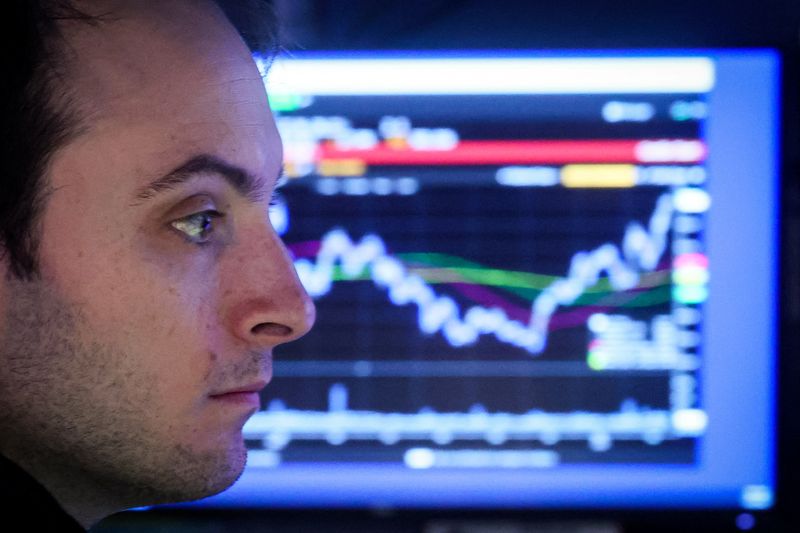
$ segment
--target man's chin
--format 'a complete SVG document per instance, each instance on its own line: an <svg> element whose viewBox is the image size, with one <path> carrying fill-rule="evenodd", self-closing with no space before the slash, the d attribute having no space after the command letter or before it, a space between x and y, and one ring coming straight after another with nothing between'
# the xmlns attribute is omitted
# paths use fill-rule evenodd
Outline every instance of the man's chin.
<svg viewBox="0 0 800 533"><path fill-rule="evenodd" d="M209 472L209 483L205 491L205 494L196 499L208 497L221 493L231 487L242 476L247 460L247 451L240 434L234 447L228 449L224 460L220 463L215 471Z"/></svg>
<svg viewBox="0 0 800 533"><path fill-rule="evenodd" d="M187 466L187 462L192 465L174 472L169 486L164 486L159 490L154 488L150 502L143 505L155 505L195 501L216 495L231 487L241 476L245 468L247 457L247 452L243 441L240 436L237 442L223 450L201 452L190 452L184 447L178 453L180 462Z"/></svg>

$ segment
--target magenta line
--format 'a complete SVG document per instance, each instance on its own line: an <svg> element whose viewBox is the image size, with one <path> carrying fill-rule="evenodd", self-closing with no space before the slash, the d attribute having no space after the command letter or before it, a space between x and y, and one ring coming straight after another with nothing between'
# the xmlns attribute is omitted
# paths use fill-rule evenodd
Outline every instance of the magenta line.
<svg viewBox="0 0 800 533"><path fill-rule="evenodd" d="M318 241L309 241L287 244L287 248L291 253L294 258L305 258L314 257L318 254L321 247L321 241L317 240Z"/></svg>
<svg viewBox="0 0 800 533"><path fill-rule="evenodd" d="M524 323L528 323L530 319L530 309L517 306L499 296L485 287L475 284L458 282L456 283L448 283L447 285L455 289L462 294L484 307L489 308L495 307L503 310L509 318Z"/></svg>
<svg viewBox="0 0 800 533"><path fill-rule="evenodd" d="M592 314L599 313L606 313L614 309L614 307L592 305L583 307L567 313L558 313L552 316L547 330L552 331L577 327L584 325Z"/></svg>
<svg viewBox="0 0 800 533"><path fill-rule="evenodd" d="M450 283L446 285L452 287L481 306L489 308L494 307L502 309L509 318L525 324L530 322L531 315L530 308L523 308L505 300L483 286L467 283ZM589 305L567 312L557 313L552 316L549 322L548 331L552 331L583 326L592 314L599 313L606 313L615 309L625 302L621 302L612 306L604 305ZM633 299L639 291L635 291L627 300Z"/></svg>
<svg viewBox="0 0 800 533"><path fill-rule="evenodd" d="M464 282L457 282L446 284L476 303L486 308L498 308L503 310L508 318L527 325L531 317L530 307L523 307L516 305L501 297L494 292L483 286L476 284ZM596 305L584 306L569 312L554 314L550 320L548 330L551 331L582 326L592 314L600 312L608 312L618 306L602 306ZM288 244L287 247L294 258L303 258L314 257L318 254L321 247L321 241L306 241L297 243ZM637 294L633 293L631 299Z"/></svg>

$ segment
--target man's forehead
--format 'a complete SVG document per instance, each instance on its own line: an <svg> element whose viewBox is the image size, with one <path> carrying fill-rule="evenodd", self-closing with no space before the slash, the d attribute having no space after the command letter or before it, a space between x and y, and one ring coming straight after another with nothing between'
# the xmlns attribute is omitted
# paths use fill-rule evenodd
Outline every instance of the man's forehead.
<svg viewBox="0 0 800 533"><path fill-rule="evenodd" d="M90 158L102 158L104 167L126 170L125 175L117 175L108 182L124 180L128 195L199 154L204 154L226 162L270 184L280 169L281 147L270 111L262 79L248 50L233 28L212 3L175 0L167 2L100 2L111 7L107 21L95 27L82 24L80 32L74 24L68 37L75 42L75 75L69 82L75 90L78 104L86 108L85 133L69 151L78 164Z"/></svg>
<svg viewBox="0 0 800 533"><path fill-rule="evenodd" d="M162 44L167 40L173 44L187 44L201 53L205 50L216 49L231 42L230 35L232 29L225 16L212 0L89 0L80 0L75 3L80 12L88 16L88 20L80 17L67 18L61 21L62 28L70 40L76 39L78 43L89 42L96 44L101 40L105 46L92 51L100 57L105 52L111 55L126 51L131 41L137 41L138 50L146 50Z"/></svg>
<svg viewBox="0 0 800 533"><path fill-rule="evenodd" d="M85 99L98 108L93 110L102 113L110 106L134 106L146 102L157 104L160 96L169 91L187 91L187 86L213 86L217 91L196 91L187 102L199 105L204 97L234 95L248 90L234 85L256 84L260 81L259 74L252 64L248 50L234 29L212 2L191 2L187 0L170 0L166 2L132 1L89 3L89 14L97 16L99 22L91 24L78 20L67 22L64 26L67 49L65 54L68 83L75 85L78 98Z"/></svg>
<svg viewBox="0 0 800 533"><path fill-rule="evenodd" d="M183 128L179 122L167 120L155 122L146 119L119 127L114 119L103 119L93 128L58 152L54 160L53 177L56 187L68 184L78 194L88 193L108 200L117 196L128 205L136 202L136 197L154 182L169 175L199 174L225 176L237 175L246 176L249 180L237 179L243 185L233 188L243 191L248 196L255 197L273 187L282 170L282 145L273 125L235 124L212 121ZM246 181L255 183L251 187Z"/></svg>

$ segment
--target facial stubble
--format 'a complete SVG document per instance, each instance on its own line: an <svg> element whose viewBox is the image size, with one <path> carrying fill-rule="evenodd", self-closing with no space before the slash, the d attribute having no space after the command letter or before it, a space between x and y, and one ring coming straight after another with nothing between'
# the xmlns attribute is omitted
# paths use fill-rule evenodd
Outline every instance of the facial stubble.
<svg viewBox="0 0 800 533"><path fill-rule="evenodd" d="M246 451L240 435L220 434L218 446L203 450L193 444L191 432L200 431L185 420L170 420L163 408L164 400L159 388L159 369L137 367L136 356L147 346L122 346L105 332L92 328L81 305L65 301L52 286L37 282L8 282L8 303L0 333L0 451L47 480L39 479L57 495L60 491L82 492L85 498L111 497L118 508L198 499L221 492L239 478L246 462Z"/></svg>

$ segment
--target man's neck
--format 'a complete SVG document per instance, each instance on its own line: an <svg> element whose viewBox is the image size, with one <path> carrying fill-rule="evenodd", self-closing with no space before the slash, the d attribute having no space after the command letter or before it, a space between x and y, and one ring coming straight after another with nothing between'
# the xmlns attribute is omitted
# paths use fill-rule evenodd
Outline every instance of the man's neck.
<svg viewBox="0 0 800 533"><path fill-rule="evenodd" d="M21 468L47 491L65 512L77 521L84 529L88 529L107 516L125 508L110 504L108 496L115 493L111 489L99 490L95 484L88 483L80 473L58 461L45 461L40 458L3 449L0 453Z"/></svg>

